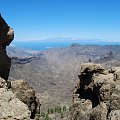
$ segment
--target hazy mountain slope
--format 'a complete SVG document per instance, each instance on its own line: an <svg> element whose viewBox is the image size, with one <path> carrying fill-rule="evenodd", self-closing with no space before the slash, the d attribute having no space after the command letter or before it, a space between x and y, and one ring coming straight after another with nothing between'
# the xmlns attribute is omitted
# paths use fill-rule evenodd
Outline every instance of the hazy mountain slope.
<svg viewBox="0 0 120 120"><path fill-rule="evenodd" d="M7 48L7 54L12 57L21 57L19 58L32 57L34 55L38 54L38 51L30 50L22 49L14 46L10 46L8 47Z"/></svg>
<svg viewBox="0 0 120 120"><path fill-rule="evenodd" d="M47 104L46 107L49 103L49 105L54 104L68 104L71 102L72 98L72 91L77 82L80 69L80 64L84 62L89 62L89 61L98 63L102 63L105 67L109 68L112 66L120 66L120 61L119 63L120 57L120 46L103 46L77 45L72 45L72 46L64 48L59 48L51 49L44 51L40 51L40 52L36 54L36 52L32 52L30 56L29 53L28 53L24 55L24 59L25 59L25 55L27 55L26 61L28 62L23 63L20 61L24 61L23 59L19 59L19 54L17 58L19 62L15 62L16 60L13 60L13 64L11 68L10 77L10 79L23 79L27 80L30 84L32 86L36 89L42 105ZM27 59L30 58L31 60L31 56L35 56L35 58L30 61ZM111 57L109 52L113 52L113 56ZM26 50L24 53L27 52Z"/></svg>

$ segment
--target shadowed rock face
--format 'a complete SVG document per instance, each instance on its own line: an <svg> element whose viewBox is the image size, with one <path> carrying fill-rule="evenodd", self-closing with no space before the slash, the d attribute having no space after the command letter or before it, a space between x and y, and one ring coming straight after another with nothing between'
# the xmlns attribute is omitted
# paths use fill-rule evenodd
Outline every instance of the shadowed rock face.
<svg viewBox="0 0 120 120"><path fill-rule="evenodd" d="M8 46L12 41L14 37L14 32L12 28L10 28L0 14L0 77L6 80L8 79L10 69L11 65L11 59L7 56L6 51L6 46Z"/></svg>
<svg viewBox="0 0 120 120"><path fill-rule="evenodd" d="M81 65L81 73L79 76L80 81L78 85L76 87L73 96L73 114L71 118L73 120L119 120L120 118L120 77L120 67L109 69L111 70L106 70L99 64L90 63L86 63Z"/></svg>

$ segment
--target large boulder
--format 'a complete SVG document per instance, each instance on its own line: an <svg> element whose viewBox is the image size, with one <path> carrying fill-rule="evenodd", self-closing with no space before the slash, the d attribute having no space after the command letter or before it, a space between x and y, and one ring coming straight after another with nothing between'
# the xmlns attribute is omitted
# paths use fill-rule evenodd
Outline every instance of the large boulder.
<svg viewBox="0 0 120 120"><path fill-rule="evenodd" d="M6 51L6 46L8 46L12 41L14 37L14 32L12 28L10 28L2 17L0 13L0 77L4 78L6 81L8 78L11 65L11 59L7 56Z"/></svg>
<svg viewBox="0 0 120 120"><path fill-rule="evenodd" d="M104 69L100 64L88 63L86 63L81 65L81 69L79 77L80 81L76 87L75 88L73 95L73 112L71 119L74 120L119 120L120 118L120 77L120 67L114 68L113 68L109 70Z"/></svg>

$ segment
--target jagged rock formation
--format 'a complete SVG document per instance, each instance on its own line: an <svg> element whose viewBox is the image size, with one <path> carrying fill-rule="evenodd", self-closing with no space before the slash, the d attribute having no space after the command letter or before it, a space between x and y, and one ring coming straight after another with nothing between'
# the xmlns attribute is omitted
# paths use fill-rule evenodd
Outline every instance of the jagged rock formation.
<svg viewBox="0 0 120 120"><path fill-rule="evenodd" d="M33 119L38 120L38 116L37 116L40 110L40 104L35 95L35 91L24 81L22 80L18 80L10 82L8 79L10 69L11 65L11 59L7 56L6 51L6 46L8 46L10 44L14 37L14 32L12 28L10 28L1 16L0 14L0 120L4 120L2 119L9 120L15 120L13 119L22 120L28 120Z"/></svg>
<svg viewBox="0 0 120 120"><path fill-rule="evenodd" d="M12 28L10 28L2 17L0 13L0 77L4 78L6 80L8 79L11 63L11 59L7 56L6 51L6 46L8 46L12 41L14 37L14 32Z"/></svg>
<svg viewBox="0 0 120 120"><path fill-rule="evenodd" d="M78 85L75 88L73 96L73 113L71 119L74 120L120 120L120 67L113 68L109 70L104 69L100 64L87 63L81 65L81 74L79 75L80 81Z"/></svg>

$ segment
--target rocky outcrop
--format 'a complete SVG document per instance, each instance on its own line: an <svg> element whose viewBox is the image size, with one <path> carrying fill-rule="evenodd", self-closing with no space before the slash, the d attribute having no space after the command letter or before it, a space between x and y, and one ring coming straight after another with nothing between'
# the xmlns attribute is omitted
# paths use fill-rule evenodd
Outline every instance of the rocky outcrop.
<svg viewBox="0 0 120 120"><path fill-rule="evenodd" d="M15 80L17 81L12 81L11 84L11 88L16 97L21 101L26 104L31 112L31 116L30 117L31 119L35 118L38 119L37 116L39 114L40 110L40 104L38 99L36 98L35 93L35 92L32 87L31 87L23 80Z"/></svg>
<svg viewBox="0 0 120 120"><path fill-rule="evenodd" d="M20 120L30 120L30 117L31 113L27 105L18 99L12 91L13 90L8 89L7 83L5 82L7 81L1 78L0 79L0 120L17 120L15 119Z"/></svg>
<svg viewBox="0 0 120 120"><path fill-rule="evenodd" d="M109 70L104 69L100 64L88 63L81 65L81 73L79 76L80 81L78 85L75 88L73 95L73 112L71 119L74 120L120 120L120 67L113 68Z"/></svg>
<svg viewBox="0 0 120 120"><path fill-rule="evenodd" d="M35 92L25 81L21 80L12 81L12 82L4 80L5 79L0 78L0 120L4 120L2 119L9 120L15 120L13 119L22 120L28 120L32 119L39 120L38 115L40 111L40 104L38 99L36 98L35 93Z"/></svg>
<svg viewBox="0 0 120 120"><path fill-rule="evenodd" d="M8 78L11 65L11 59L7 56L6 51L6 46L8 46L12 41L14 37L14 32L12 28L10 28L2 17L0 14L0 77L4 78L6 81Z"/></svg>
<svg viewBox="0 0 120 120"><path fill-rule="evenodd" d="M7 56L6 51L6 46L8 46L10 44L14 37L14 32L12 28L10 28L1 16L0 14L0 120L16 120L14 119L21 120L28 120L32 119L39 120L38 115L40 111L40 104L35 95L35 92L25 81L21 80L12 81L12 82L8 80L9 73L11 65L11 59Z"/></svg>

